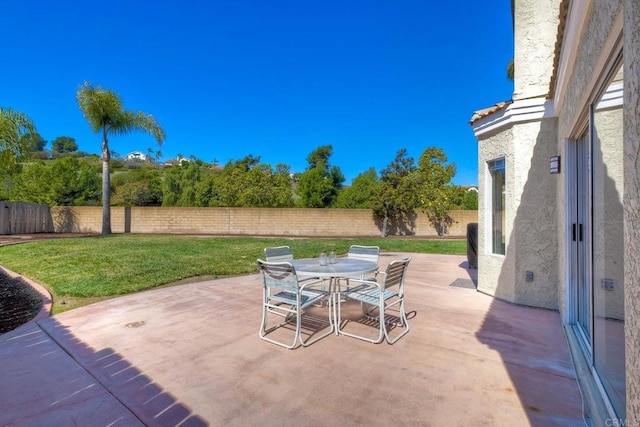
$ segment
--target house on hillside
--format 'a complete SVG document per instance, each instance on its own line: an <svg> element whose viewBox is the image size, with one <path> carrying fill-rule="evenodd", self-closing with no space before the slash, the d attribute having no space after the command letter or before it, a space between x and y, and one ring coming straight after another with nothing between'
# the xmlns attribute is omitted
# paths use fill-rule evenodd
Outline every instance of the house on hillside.
<svg viewBox="0 0 640 427"><path fill-rule="evenodd" d="M512 0L514 39L514 97L475 112L470 121L479 145L478 290L513 303L558 310L566 333L589 417L595 425L640 425L640 0Z"/></svg>
<svg viewBox="0 0 640 427"><path fill-rule="evenodd" d="M190 163L191 161L190 159L183 157L179 155L174 159L170 159L166 161L165 161L164 165L167 166L179 166L183 164L184 163Z"/></svg>
<svg viewBox="0 0 640 427"><path fill-rule="evenodd" d="M151 161L151 158L147 155L143 153L138 151L135 151L130 153L125 156L125 160L130 161L142 161L146 162Z"/></svg>

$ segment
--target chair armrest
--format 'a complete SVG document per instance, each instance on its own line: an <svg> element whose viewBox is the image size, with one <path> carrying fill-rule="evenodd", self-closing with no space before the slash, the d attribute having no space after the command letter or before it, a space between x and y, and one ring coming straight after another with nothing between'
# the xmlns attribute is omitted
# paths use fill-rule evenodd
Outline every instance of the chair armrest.
<svg viewBox="0 0 640 427"><path fill-rule="evenodd" d="M376 281L376 280L372 278L366 279L348 279L350 284L353 283L365 285L375 285L380 288L381 284Z"/></svg>
<svg viewBox="0 0 640 427"><path fill-rule="evenodd" d="M308 279L303 279L298 281L298 283L302 285L300 286L300 290L303 290L314 285L318 284L322 284L324 281L323 279L311 278L306 278Z"/></svg>

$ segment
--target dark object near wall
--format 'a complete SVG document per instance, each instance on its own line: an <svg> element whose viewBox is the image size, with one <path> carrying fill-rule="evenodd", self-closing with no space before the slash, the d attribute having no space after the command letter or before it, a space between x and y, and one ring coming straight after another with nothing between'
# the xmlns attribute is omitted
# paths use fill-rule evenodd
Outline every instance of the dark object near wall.
<svg viewBox="0 0 640 427"><path fill-rule="evenodd" d="M477 268L477 260L478 238L478 223L468 223L467 226L467 235L466 233L467 241L467 250L468 268Z"/></svg>

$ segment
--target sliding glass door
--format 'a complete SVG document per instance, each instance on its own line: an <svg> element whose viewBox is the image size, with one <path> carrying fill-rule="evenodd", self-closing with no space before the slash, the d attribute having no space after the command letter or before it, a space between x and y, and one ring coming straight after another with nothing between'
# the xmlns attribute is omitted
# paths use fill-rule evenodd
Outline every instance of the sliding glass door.
<svg viewBox="0 0 640 427"><path fill-rule="evenodd" d="M594 377L599 383L617 417L624 419L626 415L625 402L626 385L625 381L624 314L624 238L623 205L624 185L623 174L623 120L622 97L623 77L621 64L612 75L603 91L591 105L587 130L575 141L569 143L567 172L569 210L568 214L570 271L569 282L570 317L587 359L591 365Z"/></svg>

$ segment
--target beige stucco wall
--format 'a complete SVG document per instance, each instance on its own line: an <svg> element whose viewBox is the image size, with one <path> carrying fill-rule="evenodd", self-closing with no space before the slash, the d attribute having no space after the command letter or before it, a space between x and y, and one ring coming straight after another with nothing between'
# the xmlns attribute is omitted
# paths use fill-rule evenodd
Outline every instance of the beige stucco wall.
<svg viewBox="0 0 640 427"><path fill-rule="evenodd" d="M556 176L549 173L549 156L555 153L556 119L548 119L543 121L516 123L511 128L479 139L479 199L478 222L484 225L479 228L478 289L496 297L520 304L553 309L558 309L557 237L556 218ZM504 256L491 253L490 230L491 202L489 198L490 175L487 170L487 161L505 157L506 249ZM533 272L533 281L527 282L524 275L528 271Z"/></svg>
<svg viewBox="0 0 640 427"><path fill-rule="evenodd" d="M556 155L557 123L555 119L533 120L520 118L518 110L505 112L512 116L509 123L491 132L483 132L479 137L479 232L478 290L519 304L558 309L558 288L559 284L556 194L558 177L549 174L549 156ZM519 0L513 3L514 23L514 108L519 100L530 100L539 105L544 104L553 70L560 0ZM488 188L490 181L486 162L501 157L505 157L506 237L506 252L505 256L492 254L489 238L491 207ZM533 272L533 281L526 282L526 271Z"/></svg>
<svg viewBox="0 0 640 427"><path fill-rule="evenodd" d="M546 96L549 90L549 84L553 70L554 50L559 17L558 13L560 0L519 0L514 2L514 19L517 24L514 28L514 87L513 100L525 99Z"/></svg>
<svg viewBox="0 0 640 427"><path fill-rule="evenodd" d="M557 133L557 119L546 119L538 122L521 123L514 126L515 147L514 184L514 199L512 208L515 212L513 233L507 249L515 253L515 297L514 302L527 305L552 309L558 309L558 265L557 261L558 247L556 215L556 180L561 179L559 175L549 173L549 157L555 154L555 140ZM533 271L533 281L527 282L525 278L525 271Z"/></svg>
<svg viewBox="0 0 640 427"><path fill-rule="evenodd" d="M513 212L511 203L514 199L512 179L515 170L514 167L513 130L509 128L501 132L486 136L479 140L478 155L479 186L478 221L478 290L487 294L511 301L515 300L514 291L515 280L514 273L514 257L508 257L508 249L506 255L492 254L491 235L491 202L490 198L491 182L487 162L501 158L505 158L505 200L507 204L505 214L505 231L507 249L512 238Z"/></svg>
<svg viewBox="0 0 640 427"><path fill-rule="evenodd" d="M624 259L625 281L625 310L626 318L625 329L627 404L627 425L640 425L640 3L636 0L626 0L624 8L624 92L624 214L625 222L624 241L625 255Z"/></svg>
<svg viewBox="0 0 640 427"><path fill-rule="evenodd" d="M358 209L291 209L205 208L151 207L111 207L111 224L113 233L165 233L188 234L240 235L286 236L319 236L324 237L337 236L380 236L380 223L370 210ZM54 207L52 213L56 232L83 232L100 233L102 221L102 207ZM454 221L449 230L449 237L465 237L468 223L477 222L477 211L452 211L450 215ZM408 234L420 237L436 237L437 233L430 223L426 215L418 213L415 222Z"/></svg>
<svg viewBox="0 0 640 427"><path fill-rule="evenodd" d="M562 318L568 322L566 284L570 267L567 258L567 171L555 176L545 176L540 172L550 156L559 155L566 161L569 142L587 130L588 106L599 87L607 76L602 74L613 59L611 51L620 32L617 26L624 8L624 163L620 157L620 127L608 126L616 121L602 115L596 119L604 149L600 173L596 170L594 203L601 211L595 215L609 230L595 229L594 270L603 277L595 277L596 286L605 277L614 279L617 291L607 294L597 293L594 310L596 317L603 312L612 318L625 318L625 338L626 418L623 425L640 425L640 98L640 3L636 0L584 1L580 3L566 2L570 9L575 3L586 18L580 32L572 35L580 37L574 58L569 65L571 71L565 77L555 113L558 120L542 121L537 141L533 142L535 123L520 123L516 120L489 135L479 133L479 183L481 202L478 215L480 224L479 289L524 304L536 298L528 293L535 288L519 281L523 271L527 270L532 259L536 268L553 267L546 279L557 284L557 306L562 312ZM557 34L552 15L557 16L559 1L516 0L514 4L515 32L515 84L514 101L539 96L549 89L546 72L551 73L554 67L547 62L554 51L548 36ZM515 167L507 167L507 183L511 172L517 172L512 180L526 179L526 185L507 185L507 194L522 194L521 200L507 203L507 221L513 221L513 228L509 231L506 257L486 256L486 226L488 222L486 208L486 160L501 156L514 159ZM588 390L583 390L587 406L593 404L600 392L592 380ZM549 232L556 236L547 242L555 259L535 260L546 255L542 249L547 241L539 237ZM594 424L613 425L616 421L607 419L606 410L592 413ZM620 229L620 198L624 201L624 233ZM622 308L618 283L624 280L624 314ZM547 221L535 221L539 211L554 227L547 227ZM544 33L538 46L532 44L537 32ZM579 359L579 344L573 340L574 354ZM624 264L624 277L617 271L622 260ZM529 194L543 188L544 195ZM611 344L615 346L616 335L610 335ZM522 230L538 230L538 236ZM514 252L518 259L510 260L510 251ZM584 377L590 377L588 367L584 371ZM620 249L620 240L624 240L624 248ZM616 347L604 351L617 352ZM549 145L540 144L545 138Z"/></svg>

